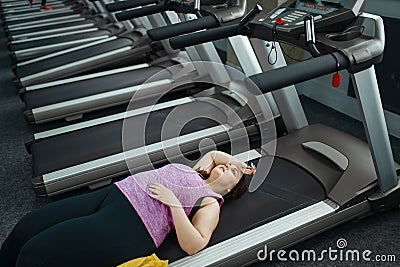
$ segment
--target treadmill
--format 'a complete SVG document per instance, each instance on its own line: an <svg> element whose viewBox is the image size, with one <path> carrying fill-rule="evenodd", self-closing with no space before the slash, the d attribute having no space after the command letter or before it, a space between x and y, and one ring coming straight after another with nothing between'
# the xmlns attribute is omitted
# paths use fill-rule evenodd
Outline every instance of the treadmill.
<svg viewBox="0 0 400 267"><path fill-rule="evenodd" d="M48 20L54 18L61 19L65 20L72 17L68 17L62 12L52 12L49 9L50 13L44 12L35 12L39 14L34 13L27 15L22 15L4 16L3 21L4 26L13 26L18 24L31 22L31 24L40 23L39 21ZM65 6L72 6L76 8L80 8L89 7L92 5L91 2L81 1L70 1L68 2L66 1L62 3ZM70 9L68 15L74 14L74 10ZM84 10L81 11L84 12ZM50 4L52 3L47 3ZM28 25L30 24L25 24Z"/></svg>
<svg viewBox="0 0 400 267"><path fill-rule="evenodd" d="M25 30L25 24L35 26L45 22L54 23L63 23L62 25L54 24L56 30L46 29L47 35L42 35L38 32L29 32L26 34L16 35L13 40L9 43L8 48L12 51L11 55L15 60L19 62L48 54L91 42L108 38L123 32L128 27L120 23L112 22L112 15L107 13L100 3L96 4L98 12L90 9L71 10L72 15L64 16L50 17L44 20L39 20L23 23L24 25L19 24L20 28ZM71 19L86 23L91 23L92 27L85 29L76 29L73 27L69 27L69 32L64 29L64 23L71 23ZM64 32L57 33L59 27ZM30 36L32 38L26 38ZM45 19L41 17L40 19Z"/></svg>
<svg viewBox="0 0 400 267"><path fill-rule="evenodd" d="M148 38L142 37L146 34L143 28L141 32L137 31L133 32L130 31L108 38L75 47L19 63L15 66L14 71L17 77L16 84L18 88L26 86L55 80L75 76L79 74L86 74L118 67L122 67L138 63L142 63L149 59L145 57L159 47L153 43ZM136 17L141 16L139 11ZM154 19L160 20L158 17Z"/></svg>
<svg viewBox="0 0 400 267"><path fill-rule="evenodd" d="M36 193L41 196L54 195L87 185L92 188L110 183L112 178L128 173L130 169L136 171L146 170L152 166L153 162L164 163L167 155L176 158L182 153L190 154L197 150L203 139L211 140L216 144L226 144L231 139L247 139L248 135L258 135L260 125L264 125L262 111L253 110L247 103L252 96L245 97L241 92L235 93L225 88L235 88L243 86L244 81L237 78L244 76L240 72L234 73L221 64L200 61L183 64L181 74L197 72L197 78L188 81L186 75L172 83L137 91L126 112L75 124L35 134L33 142L27 145L32 155L33 165L33 175L32 182ZM133 125L131 132L137 132L137 129L146 129L150 132L145 141L140 135L124 140L132 140L126 147L122 143L123 125ZM207 55L215 61L219 57L212 43L208 43L193 47L201 54ZM160 81L159 77L169 74L171 67L148 80L144 86ZM173 95L167 102L161 98L177 88L180 99ZM170 125L172 129L163 134L165 121L171 119ZM182 97L181 87L190 92L190 96ZM134 166L127 167L125 156L129 157ZM266 101L263 95L259 100L253 101ZM184 146L176 147L178 141ZM209 87L217 82L218 86ZM99 146L102 139L105 143ZM266 123L274 120L269 118ZM149 98L148 94L156 96Z"/></svg>
<svg viewBox="0 0 400 267"><path fill-rule="evenodd" d="M171 40L171 46L178 47L195 44L204 38L208 40L218 39L221 34L227 36L242 34L268 41L275 40L287 42L310 51L314 58L249 77L263 93L284 90L286 86L346 69L350 71L369 144L354 137L323 125L304 125L277 139L275 152L268 146L261 147L257 173L248 183L252 192L248 192L241 199L222 205L220 221L207 248L192 256L186 256L179 246L174 233L170 234L156 253L161 259L169 259L169 266L240 266L257 262L258 258L270 259L270 255L265 253L286 248L342 223L398 207L400 202L399 165L393 159L373 65L381 60L385 41L382 18L374 15L362 13L365 1L361 0L333 1L315 1L313 5L308 1L290 0L269 12L262 12L245 28L225 27ZM265 169L265 162L273 161L270 169ZM315 261L320 255L311 255L310 259ZM305 16L308 26L303 26ZM255 187L251 185L256 177ZM298 116L293 113L293 121Z"/></svg>
<svg viewBox="0 0 400 267"><path fill-rule="evenodd" d="M9 41L17 42L18 41L29 42L30 39L35 40L38 38L44 39L51 38L58 34L62 36L67 35L71 32L78 32L76 31L88 32L92 31L97 27L103 27L111 22L106 14L101 14L101 4L82 1L74 2L67 2L65 10L49 13L42 12L35 15L16 15L12 14L6 17L8 22L5 26Z"/></svg>
<svg viewBox="0 0 400 267"><path fill-rule="evenodd" d="M63 2L53 3L55 9L44 12L39 9L31 8L25 4L24 6L19 8L14 6L3 8L2 14L3 18L3 23L10 39L12 34L17 35L30 32L24 30L24 26L30 28L32 32L41 30L41 27L45 26L49 29L56 27L55 25L59 24L68 20L72 21L77 21L80 16L78 12L82 12L82 16L86 16L91 14L89 8L93 8L93 4L85 1L65 1ZM38 25L40 22L45 25L42 26ZM52 5L52 2L47 4Z"/></svg>
<svg viewBox="0 0 400 267"><path fill-rule="evenodd" d="M394 208L399 205L399 189L398 178L395 171L400 166L393 161L391 153L376 81L372 69L373 64L379 61L383 50L384 38L382 21L379 17L364 13L360 14L363 1L348 1L345 6L330 13L324 14L316 21L317 37L317 48L327 54L312 59L250 77L263 92L278 91L288 85L348 68L353 76L354 84L363 86L373 92L367 99L373 102L365 102L365 93L356 88L369 142L367 144L349 135L322 125L300 126L277 140L276 152L272 154L269 146L263 146L258 150L251 150L247 155L240 154L236 156L243 161L259 159L257 174L265 177L254 192L246 194L239 200L224 204L221 210L220 222L207 248L188 258L180 248L172 232L156 252L159 257L169 259L170 266L238 266L255 262L267 245L269 250L285 248L346 221ZM314 9L308 10L301 6L305 1L290 1L288 6L280 6L272 12L260 14L249 26L247 33L256 38L271 40L272 29L279 12L284 17L289 12L315 14ZM305 48L305 35L289 31L288 27L295 27L291 22L276 28L280 39L291 39L291 43ZM324 26L333 25L336 19L352 12L354 17L341 31L325 29L329 34L319 28L318 22ZM350 55L366 48L373 53L368 58L354 57ZM263 172L264 162L273 157L273 164L269 173ZM365 31L349 34L352 29L359 29L361 24ZM325 7L332 7L332 3L320 2ZM229 35L240 33L232 30ZM253 180L248 182L250 187Z"/></svg>
<svg viewBox="0 0 400 267"><path fill-rule="evenodd" d="M29 9L29 12L33 14L33 13L38 12L40 11L39 6L40 8L40 2L33 3L33 5L31 8L28 1L1 1L0 4L0 10L8 10L19 11L23 11L27 12ZM62 6L63 2L67 2L66 1L54 0L50 0L46 3L53 5L57 7Z"/></svg>
<svg viewBox="0 0 400 267"><path fill-rule="evenodd" d="M137 171L146 170L152 166L153 162L163 163L166 159L165 152L175 158L181 153L190 154L197 150L203 139L208 138L217 144L226 144L232 136L239 140L258 133L258 118L260 112L252 111L246 103L246 97L231 92L225 88L241 86L244 82L235 78L238 74L232 75L221 63L213 64L202 61L182 64L181 71L172 71L176 66L166 69L150 79L144 84L145 90L138 90L129 105L127 112L113 115L35 134L33 142L27 145L32 155L33 165L33 176L32 181L35 192L41 196L54 195L88 185L92 188L110 183L112 178L128 173L129 169ZM122 143L122 129L125 124L132 125L132 132L148 127L149 134L146 138L145 143L141 136L134 137L128 147L124 147ZM216 60L218 55L213 45L210 43L194 46L201 59ZM173 84L168 81L161 86L154 87L154 83L159 83L162 77L169 75L174 72L176 78ZM163 126L166 119L171 119L172 131L162 135ZM178 88L178 100L174 95L167 101L163 100L161 96L167 96ZM129 155L134 166L128 169L125 159L125 155ZM197 78L188 80L187 73L192 77L193 72L198 72ZM176 142L185 143L177 149ZM217 82L223 86L210 87ZM98 146L102 139L107 144ZM200 118L193 119L193 112ZM181 80L177 74L183 73ZM175 129L183 130L176 134ZM238 121L237 116L243 118ZM181 124L189 121L187 125Z"/></svg>
<svg viewBox="0 0 400 267"><path fill-rule="evenodd" d="M172 158L178 157L181 153L190 154L198 148L204 138L208 138L218 145L225 144L232 138L239 140L246 138L248 134L257 134L256 117L247 106L242 106L243 100L222 87L207 89L200 93L191 96L154 104L149 104L138 107L137 101L132 105L133 109L126 112L39 133L35 134L35 141L27 146L32 154L33 172L32 182L36 194L40 196L49 196L59 194L79 187L86 186L93 188L111 183L111 179L127 174L130 170L136 172L147 170L155 163L165 163L166 153ZM129 127L131 133L128 141L123 143L123 127ZM203 114L201 117L193 118L193 114ZM170 131L163 129L166 122ZM237 114L241 114L241 119L239 124ZM146 137L142 138L143 131L147 132ZM176 143L181 144L177 149ZM196 89L195 83L192 89Z"/></svg>
<svg viewBox="0 0 400 267"><path fill-rule="evenodd" d="M170 55L153 61L153 62L111 71L107 71L48 83L25 87L20 90L27 108L24 113L29 122L38 124L63 118L67 120L77 119L81 118L84 113L117 105L128 103L134 93L138 90L143 90L142 84L145 80L163 69L193 60L199 60L198 53L193 51L193 49L188 49L187 53L190 58L190 60L184 52L169 51L168 47L164 47L165 51L170 52ZM223 24L230 23L239 18L243 15L246 1L240 1L232 6L228 5L222 8L214 9L213 15L203 16L195 21L197 25L202 25L209 28L212 22L215 27ZM186 28L194 23L189 22L178 23L162 27L161 23L155 24L151 35L152 39L160 40L169 36L178 35L185 32L186 29L181 29L183 24ZM174 74L183 69L177 65L174 72L158 81L153 86L162 86L173 83L176 78ZM202 5L198 12L209 12L216 4L210 1L208 5ZM201 60L209 60L217 55L199 51ZM170 21L177 22L173 21L175 17L169 13L165 15ZM149 98L154 95L154 90L149 90ZM234 12L240 7L243 12Z"/></svg>

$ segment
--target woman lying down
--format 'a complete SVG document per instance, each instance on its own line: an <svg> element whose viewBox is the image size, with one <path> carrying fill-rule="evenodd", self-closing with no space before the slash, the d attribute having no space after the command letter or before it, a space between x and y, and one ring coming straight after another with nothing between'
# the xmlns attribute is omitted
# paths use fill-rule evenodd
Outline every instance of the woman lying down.
<svg viewBox="0 0 400 267"><path fill-rule="evenodd" d="M169 164L161 168L136 174L98 191L61 200L47 205L23 217L14 228L3 244L0 251L0 266L5 267L64 267L79 266L104 267L116 266L131 259L151 255L161 244L171 229L175 228L180 247L189 255L195 254L207 245L219 221L220 207L224 201L238 198L247 190L243 174L253 174L255 169L227 154L219 151L211 151L200 159L193 168L180 164ZM190 220L188 216L195 205L200 206Z"/></svg>

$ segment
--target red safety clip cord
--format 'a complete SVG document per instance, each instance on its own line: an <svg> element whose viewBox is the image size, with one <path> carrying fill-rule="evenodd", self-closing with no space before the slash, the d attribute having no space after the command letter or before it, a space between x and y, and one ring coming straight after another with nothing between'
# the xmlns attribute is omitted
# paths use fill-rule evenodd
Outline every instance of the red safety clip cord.
<svg viewBox="0 0 400 267"><path fill-rule="evenodd" d="M337 68L336 73L333 74L332 79L332 86L336 88L340 86L341 82L341 74L339 72L339 62L335 55L333 53L332 55L335 59Z"/></svg>
<svg viewBox="0 0 400 267"><path fill-rule="evenodd" d="M275 22L276 25L283 25L287 23L280 17L278 17Z"/></svg>
<svg viewBox="0 0 400 267"><path fill-rule="evenodd" d="M336 88L340 86L341 82L341 74L338 72L337 72L333 74L332 81L332 86Z"/></svg>

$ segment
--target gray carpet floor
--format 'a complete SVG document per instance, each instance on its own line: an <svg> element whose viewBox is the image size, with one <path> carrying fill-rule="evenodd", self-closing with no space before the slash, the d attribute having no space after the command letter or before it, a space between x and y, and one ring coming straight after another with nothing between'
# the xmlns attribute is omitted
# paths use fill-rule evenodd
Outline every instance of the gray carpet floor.
<svg viewBox="0 0 400 267"><path fill-rule="evenodd" d="M16 89L13 83L14 76L11 70L12 61L9 59L4 30L0 29L0 246L17 221L28 212L39 208L47 203L70 196L87 192L86 188L51 198L39 198L35 196L30 184L31 172L31 164L29 155L25 150L24 145L36 128L26 123L23 116L23 104L17 95ZM397 209L379 215L366 218L356 222L349 222L301 243L287 250L287 254L292 250L296 250L300 253L305 250L314 250L317 254L330 248L335 249L337 240L343 237L348 243L347 249L356 249L360 251L368 250L372 251L371 259L374 255L395 255L397 262L387 263L377 262L329 260L327 255L323 261L281 261L276 259L271 262L267 261L260 261L252 266L384 266L399 266L400 260L399 224L400 213ZM323 106L307 98L301 98L310 122L321 122L340 129L365 140L361 123ZM392 146L396 160L400 162L400 141L392 137Z"/></svg>

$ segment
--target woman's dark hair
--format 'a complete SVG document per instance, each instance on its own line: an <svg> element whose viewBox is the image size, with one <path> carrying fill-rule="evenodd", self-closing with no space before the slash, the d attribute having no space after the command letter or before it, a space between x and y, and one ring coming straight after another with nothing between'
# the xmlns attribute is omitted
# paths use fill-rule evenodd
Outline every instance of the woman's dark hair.
<svg viewBox="0 0 400 267"><path fill-rule="evenodd" d="M244 173L236 185L227 193L223 196L225 202L238 199L246 192L247 188L245 176L246 176ZM196 171L202 176L203 180L205 180L209 178L210 175L211 174L203 170L197 169Z"/></svg>

